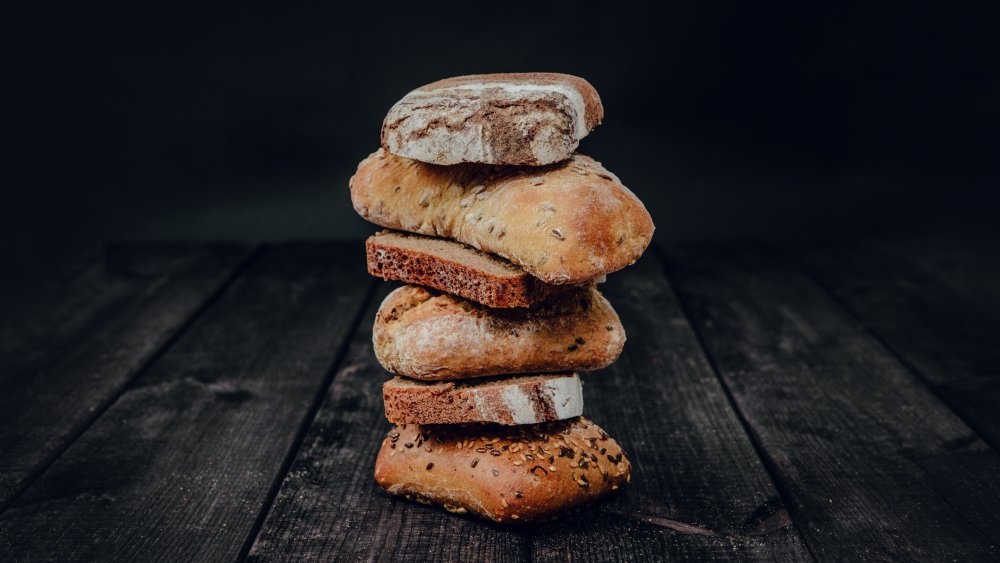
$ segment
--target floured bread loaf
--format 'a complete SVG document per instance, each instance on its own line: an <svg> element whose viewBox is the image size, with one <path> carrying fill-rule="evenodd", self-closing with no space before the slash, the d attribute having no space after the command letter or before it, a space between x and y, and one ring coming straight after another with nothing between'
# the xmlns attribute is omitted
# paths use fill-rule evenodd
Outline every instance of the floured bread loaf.
<svg viewBox="0 0 1000 563"><path fill-rule="evenodd" d="M563 298L528 309L492 309L450 294L441 294L418 286L405 286L390 293L381 304L373 329L373 344L377 359L386 370L396 374L426 380L458 379L505 374L587 371L603 368L618 358L625 342L625 333L617 315L605 298L593 287L579 289Z"/></svg>
<svg viewBox="0 0 1000 563"><path fill-rule="evenodd" d="M383 227L448 238L503 257L548 284L578 284L618 270L634 262L650 243L654 228L649 212L631 191L593 159L578 154L564 162L542 168L504 167L473 165L443 167L394 156L379 150L361 162L350 182L353 207L364 218Z"/></svg>
<svg viewBox="0 0 1000 563"><path fill-rule="evenodd" d="M460 513L470 512L497 522L512 523L545 520L591 503L630 482L631 464L619 445L605 431L589 420L581 418L528 426L459 425L400 425L392 429L384 440L375 463L375 480L388 492L425 503L441 505L449 511Z"/></svg>
<svg viewBox="0 0 1000 563"><path fill-rule="evenodd" d="M604 114L598 93L586 80L570 75L550 73L472 75L446 79L426 85L410 92L391 108L382 126L381 145L392 154L434 164L484 163L506 165L544 165L567 159L587 134L602 121Z"/></svg>
<svg viewBox="0 0 1000 563"><path fill-rule="evenodd" d="M529 307L565 292L574 286L559 286L546 284L503 258L488 254L452 240L400 232L384 231L369 238L366 243L368 272L377 277L426 286L463 297L494 308Z"/></svg>
<svg viewBox="0 0 1000 563"><path fill-rule="evenodd" d="M383 390L386 418L391 422L399 424L438 424L493 423L508 425L532 424L571 418L583 414L583 401L581 384L577 374L545 374L507 377L466 382L426 382L400 377L387 381L383 386Z"/></svg>

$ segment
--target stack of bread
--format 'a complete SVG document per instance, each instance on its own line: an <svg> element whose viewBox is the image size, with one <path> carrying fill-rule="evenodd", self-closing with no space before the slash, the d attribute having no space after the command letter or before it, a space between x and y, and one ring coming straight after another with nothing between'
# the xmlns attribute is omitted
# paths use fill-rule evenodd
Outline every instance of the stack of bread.
<svg viewBox="0 0 1000 563"><path fill-rule="evenodd" d="M602 429L584 417L580 372L602 369L618 358L626 338L618 316L596 287L606 276L634 262L649 244L654 228L645 206L617 178L592 159L574 152L580 140L603 120L603 107L595 89L583 79L561 74L531 73L466 76L439 81L412 91L392 107L383 124L380 149L361 162L350 183L353 206L363 218L388 229L369 238L366 245L369 272L378 277L409 283L388 295L378 311L373 332L375 354L383 367L397 376L384 384L385 414L395 426L384 440L375 465L375 480L389 492L460 513L470 512L501 523L544 520L588 504L629 482L631 467L620 446Z"/></svg>

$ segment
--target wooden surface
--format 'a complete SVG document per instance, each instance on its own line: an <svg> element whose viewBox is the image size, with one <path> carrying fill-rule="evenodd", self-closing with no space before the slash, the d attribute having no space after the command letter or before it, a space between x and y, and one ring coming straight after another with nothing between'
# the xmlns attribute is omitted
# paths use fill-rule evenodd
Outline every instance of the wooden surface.
<svg viewBox="0 0 1000 563"><path fill-rule="evenodd" d="M620 314L629 339L621 359L609 368L584 376L585 412L623 444L634 465L633 484L611 499L562 520L535 526L504 527L389 497L372 481L373 458L388 424L382 414L380 386L387 376L371 354L371 326L375 311L392 284L374 281L365 274L362 242L289 244L254 248L232 245L138 245L98 249L63 257L43 272L9 284L0 302L0 561L265 561L288 560L408 561L893 560L991 561L1000 558L1000 276L992 245L937 240L915 244L875 242L799 247L712 245L651 249L637 264L611 277L602 290Z"/></svg>

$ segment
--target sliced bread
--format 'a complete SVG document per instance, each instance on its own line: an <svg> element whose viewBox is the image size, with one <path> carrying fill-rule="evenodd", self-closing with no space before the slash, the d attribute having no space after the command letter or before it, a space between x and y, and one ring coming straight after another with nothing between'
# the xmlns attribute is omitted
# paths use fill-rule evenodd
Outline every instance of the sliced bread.
<svg viewBox="0 0 1000 563"><path fill-rule="evenodd" d="M407 378L397 377L384 383L383 390L386 418L391 422L399 424L437 424L492 423L507 425L533 424L581 416L583 408L582 388L577 374L543 374L493 378L468 382L425 382Z"/></svg>
<svg viewBox="0 0 1000 563"><path fill-rule="evenodd" d="M493 308L530 307L566 291L567 287L546 284L503 258L480 251L472 247L448 239L391 231L384 231L369 238L366 243L368 271L373 275L388 280L397 280L433 288L463 297Z"/></svg>

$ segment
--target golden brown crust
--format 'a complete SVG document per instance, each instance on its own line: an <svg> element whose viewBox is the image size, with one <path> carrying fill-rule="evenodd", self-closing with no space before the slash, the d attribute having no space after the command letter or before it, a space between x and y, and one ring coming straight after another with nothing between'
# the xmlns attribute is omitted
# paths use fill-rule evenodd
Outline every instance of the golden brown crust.
<svg viewBox="0 0 1000 563"><path fill-rule="evenodd" d="M393 428L384 440L375 464L375 480L388 492L424 502L440 505L453 512L470 512L497 522L512 523L546 520L593 502L629 483L631 471L630 462L616 441L590 420L579 418L530 426L502 427L487 425L445 425L433 426L403 425Z"/></svg>
<svg viewBox="0 0 1000 563"><path fill-rule="evenodd" d="M364 218L383 227L448 238L503 257L549 284L579 284L618 270L636 261L650 242L655 227L643 204L620 181L594 160L577 154L570 160L542 168L498 167L478 165L436 166L389 155L381 149L361 162L349 185L355 210Z"/></svg>
<svg viewBox="0 0 1000 563"><path fill-rule="evenodd" d="M375 356L386 370L397 374L424 380L458 379L494 375L575 371L590 371L603 368L618 358L625 341L624 330L616 313L604 297L593 287L576 290L571 296L528 309L491 309L453 295L443 294L417 286L403 286L386 297L377 314L373 332Z"/></svg>
<svg viewBox="0 0 1000 563"><path fill-rule="evenodd" d="M423 248L401 245L384 233L379 233L366 240L367 262L369 273L377 277L430 287L468 299L493 308L530 307L563 294L574 286L560 286L547 284L500 257L490 255L458 242L412 234L405 236L433 241L437 245L427 245ZM478 267L471 258L487 257L501 267L505 264L509 268L490 268ZM445 253L436 248L447 244L449 252Z"/></svg>

